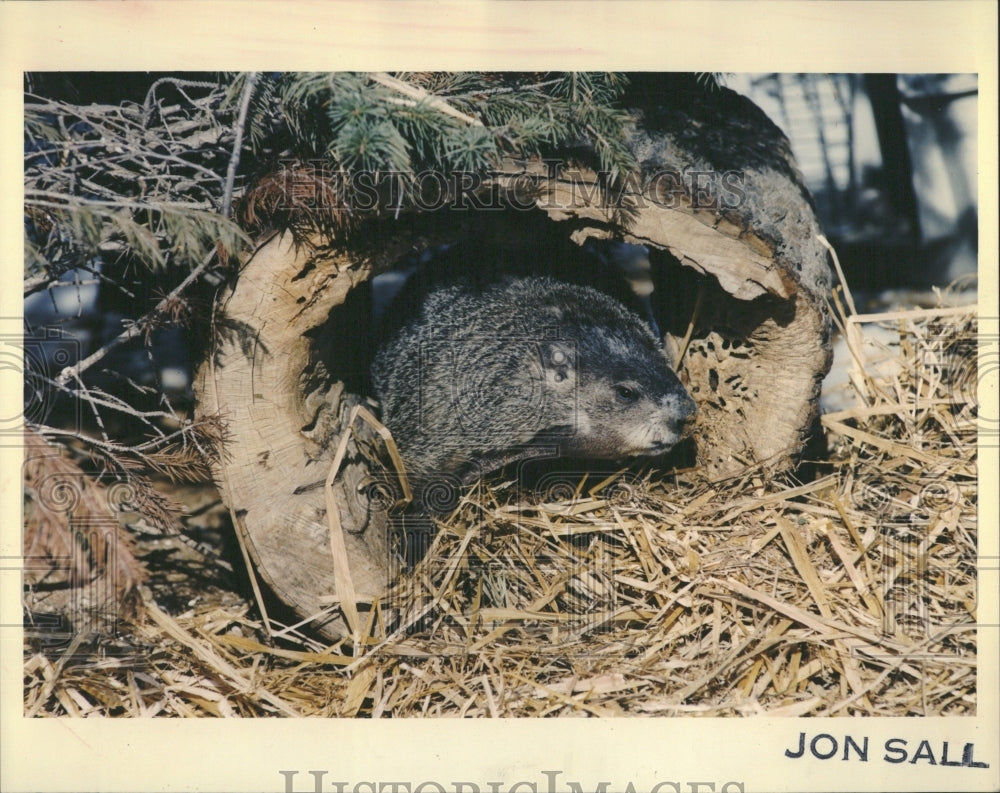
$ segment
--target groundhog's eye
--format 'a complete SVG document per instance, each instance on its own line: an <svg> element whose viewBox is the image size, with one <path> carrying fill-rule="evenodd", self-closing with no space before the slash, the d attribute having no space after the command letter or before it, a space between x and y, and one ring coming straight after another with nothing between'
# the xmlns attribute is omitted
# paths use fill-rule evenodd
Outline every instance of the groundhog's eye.
<svg viewBox="0 0 1000 793"><path fill-rule="evenodd" d="M634 388L630 386L622 384L615 385L616 396L620 402L627 403L633 403L639 399L639 392Z"/></svg>

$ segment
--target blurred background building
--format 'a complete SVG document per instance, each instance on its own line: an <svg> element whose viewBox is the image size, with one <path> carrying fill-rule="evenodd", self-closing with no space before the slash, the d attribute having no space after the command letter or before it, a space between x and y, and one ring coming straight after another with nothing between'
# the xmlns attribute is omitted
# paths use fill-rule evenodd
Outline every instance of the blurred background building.
<svg viewBox="0 0 1000 793"><path fill-rule="evenodd" d="M738 74L725 76L725 84L752 99L787 134L828 236L837 250L851 287L862 292L944 285L977 271L978 202L977 197L977 143L978 81L976 75L936 74Z"/></svg>

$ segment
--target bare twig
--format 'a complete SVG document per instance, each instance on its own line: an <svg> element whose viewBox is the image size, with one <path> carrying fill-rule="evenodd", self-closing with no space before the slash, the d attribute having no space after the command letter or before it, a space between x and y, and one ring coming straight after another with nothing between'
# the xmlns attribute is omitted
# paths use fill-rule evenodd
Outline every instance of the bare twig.
<svg viewBox="0 0 1000 793"><path fill-rule="evenodd" d="M249 72L246 77L237 120L234 129L235 137L232 153L228 165L221 210L221 214L228 219L231 214L233 191L236 172L239 164L249 105L260 74L256 72Z"/></svg>
<svg viewBox="0 0 1000 793"><path fill-rule="evenodd" d="M138 444L129 445L116 443L105 436L105 440L101 441L89 435L69 430L55 428L47 426L35 426L31 427L40 435L45 437L71 438L99 448L111 455L132 455L144 459L150 454L162 451L175 441L180 441L185 444L190 440L190 432L212 423L203 420L190 422L185 426L168 434L160 432L160 436ZM193 445L202 452L202 447L192 441Z"/></svg>
<svg viewBox="0 0 1000 793"><path fill-rule="evenodd" d="M819 234L816 238L820 243L828 252L832 260L840 283L844 291L845 298L852 315L856 315L858 313L849 287L835 250L823 234Z"/></svg>
<svg viewBox="0 0 1000 793"><path fill-rule="evenodd" d="M98 270L83 264L77 264L74 269L84 271L93 275L94 280L81 281L77 279L70 281L58 281L65 273L55 277L50 274L46 274L25 278L23 292L25 297L45 289L50 291L54 289L72 286L80 286L105 284L120 291L132 300L136 299L136 295L117 281L106 276ZM97 248L103 252L123 251L125 247L116 243L101 243Z"/></svg>
<svg viewBox="0 0 1000 793"><path fill-rule="evenodd" d="M682 362L693 334L697 322L705 292L705 287L703 282L698 291L687 330L679 346L678 352L674 362L675 369L680 368Z"/></svg>
<svg viewBox="0 0 1000 793"><path fill-rule="evenodd" d="M148 118L155 100L155 95L158 88L164 84L171 84L192 104L197 104L182 89L186 87L215 89L219 86L214 82L186 80L168 76L161 78L154 82L148 91L143 104L144 117Z"/></svg>
<svg viewBox="0 0 1000 793"><path fill-rule="evenodd" d="M525 85L507 86L500 86L492 88L484 88L466 92L453 94L443 94L448 99L453 100L458 99L465 100L469 100L492 95L497 95L523 91L532 91L548 87L561 82L563 78L561 77Z"/></svg>
<svg viewBox="0 0 1000 793"><path fill-rule="evenodd" d="M106 200L79 197L56 192L25 189L25 205L64 209L74 205L99 208L106 208L111 212L125 208L141 211L193 211L204 212L212 210L209 204L203 205L190 201L136 201L124 199Z"/></svg>
<svg viewBox="0 0 1000 793"><path fill-rule="evenodd" d="M47 378L41 378L54 388L61 391L74 398L83 399L92 405L102 407L135 417L152 428L158 435L164 435L163 431L153 423L153 419L178 420L177 414L172 411L140 411L121 398L98 388L91 388L76 390L64 385L58 385L55 380ZM140 386L128 378L123 378L141 393L150 393L156 390L152 388Z"/></svg>
<svg viewBox="0 0 1000 793"><path fill-rule="evenodd" d="M83 381L78 374L73 374L79 388L83 395L83 401L87 402L92 412L96 424L105 442L110 442L107 431L96 405L91 398L90 393Z"/></svg>
<svg viewBox="0 0 1000 793"><path fill-rule="evenodd" d="M414 100L414 104L420 102L426 103L443 114L461 121L471 126L484 127L483 123L477 119L457 110L444 100L439 97L435 96L420 88L393 77L385 72L373 72L368 75L373 81L407 96Z"/></svg>
<svg viewBox="0 0 1000 793"><path fill-rule="evenodd" d="M146 320L165 310L173 299L177 297L206 271L217 252L213 251L203 261L200 265L196 268L150 312L142 319L133 324L107 344L73 366L67 367L61 371L56 380L57 386L64 386L71 378L75 378L105 357L109 352L143 332Z"/></svg>
<svg viewBox="0 0 1000 793"><path fill-rule="evenodd" d="M49 274L41 274L41 275L26 277L24 280L24 296L27 296L43 289L54 282Z"/></svg>

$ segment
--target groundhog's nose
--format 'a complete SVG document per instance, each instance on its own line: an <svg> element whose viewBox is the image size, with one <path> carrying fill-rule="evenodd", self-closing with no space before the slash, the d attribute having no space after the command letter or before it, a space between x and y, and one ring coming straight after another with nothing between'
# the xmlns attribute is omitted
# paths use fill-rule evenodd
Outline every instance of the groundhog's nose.
<svg viewBox="0 0 1000 793"><path fill-rule="evenodd" d="M682 435L688 430L694 422L697 410L696 402L685 394L677 406L676 415L672 418L671 425L671 429L678 434Z"/></svg>
<svg viewBox="0 0 1000 793"><path fill-rule="evenodd" d="M682 424L690 424L694 419L697 412L697 407L695 401L689 396L685 394L679 406L680 420Z"/></svg>

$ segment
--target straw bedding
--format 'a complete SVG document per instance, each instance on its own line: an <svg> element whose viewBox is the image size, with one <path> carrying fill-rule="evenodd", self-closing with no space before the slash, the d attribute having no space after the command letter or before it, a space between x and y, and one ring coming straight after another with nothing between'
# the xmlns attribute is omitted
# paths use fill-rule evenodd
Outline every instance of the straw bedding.
<svg viewBox="0 0 1000 793"><path fill-rule="evenodd" d="M977 349L975 307L923 309L868 316L838 311L840 329L850 355L851 405L821 418L827 448L809 481L769 479L753 469L737 479L712 484L693 471L630 470L617 477L575 475L525 496L510 482L495 478L474 486L440 526L427 554L371 615L367 640L323 646L294 630L269 641L253 606L234 592L233 577L217 576L196 586L152 571L138 616L122 626L121 652L110 654L80 643L57 652L29 644L24 670L27 715L118 716L499 716L968 715L976 713ZM174 554L163 552L143 557L148 567L201 552L178 542ZM186 585L191 598L172 597Z"/></svg>

